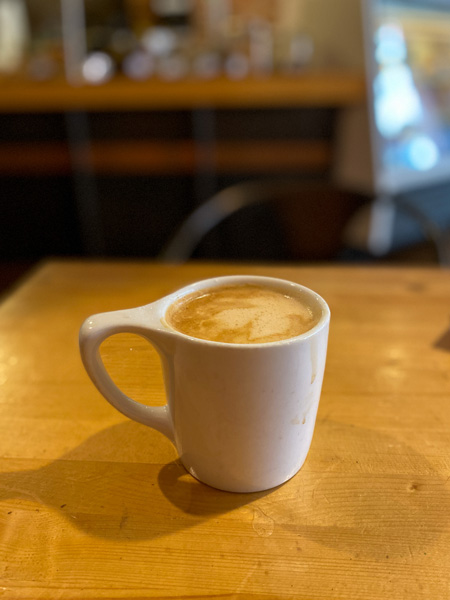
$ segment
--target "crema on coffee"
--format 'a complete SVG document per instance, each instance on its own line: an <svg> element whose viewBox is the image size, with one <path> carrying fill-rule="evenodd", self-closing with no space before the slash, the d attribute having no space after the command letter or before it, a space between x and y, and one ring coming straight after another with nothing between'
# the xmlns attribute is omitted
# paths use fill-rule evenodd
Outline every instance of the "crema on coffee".
<svg viewBox="0 0 450 600"><path fill-rule="evenodd" d="M242 344L253 344L273 342L295 337L308 331L317 324L319 317L313 313L312 309L298 298L290 296L271 288L248 284L223 286L201 290L188 295L174 302L169 308L166 314L166 323L175 330L193 337L212 341Z"/></svg>

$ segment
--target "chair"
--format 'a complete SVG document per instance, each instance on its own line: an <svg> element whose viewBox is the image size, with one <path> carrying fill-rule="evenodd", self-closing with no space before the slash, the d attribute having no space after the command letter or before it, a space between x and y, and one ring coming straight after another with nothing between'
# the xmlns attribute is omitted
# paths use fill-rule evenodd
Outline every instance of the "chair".
<svg viewBox="0 0 450 600"><path fill-rule="evenodd" d="M176 231L159 255L161 261L182 262L191 258L207 235L232 216L250 207L270 205L273 212L269 213L270 229L280 228L283 243L286 247L288 259L298 260L307 259L333 259L342 245L342 232L349 217L359 204L354 197L342 193L323 182L292 179L248 181L236 184L221 190L193 211ZM278 224L271 220L277 218ZM267 255L262 258L267 260ZM238 256L243 259L248 257Z"/></svg>
<svg viewBox="0 0 450 600"><path fill-rule="evenodd" d="M434 202L429 192L425 194L420 192L413 194L381 197L361 207L350 220L344 232L343 237L345 243L348 247L357 249L379 259L389 257L396 256L426 242L435 257L435 262L442 266L450 267L450 235L448 207L441 211L443 202L447 204L447 200L444 196L439 203Z"/></svg>

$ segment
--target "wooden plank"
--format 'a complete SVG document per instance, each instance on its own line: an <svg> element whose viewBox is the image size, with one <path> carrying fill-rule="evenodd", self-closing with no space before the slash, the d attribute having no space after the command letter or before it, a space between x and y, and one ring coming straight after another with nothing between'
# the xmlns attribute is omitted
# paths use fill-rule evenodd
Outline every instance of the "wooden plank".
<svg viewBox="0 0 450 600"><path fill-rule="evenodd" d="M258 108L312 106L340 106L362 103L365 97L365 81L362 73L342 71L306 71L300 75L290 77L276 76L265 78L250 78L240 81L231 81L223 77L206 81L192 79L170 82L153 79L146 82L133 82L120 75L105 85L72 87L63 80L38 83L16 80L1 80L0 112L58 112L76 110L99 111L158 110L189 110L202 107L229 108Z"/></svg>
<svg viewBox="0 0 450 600"><path fill-rule="evenodd" d="M34 176L47 175L65 175L71 173L71 163L69 151L67 145L62 142L55 142L11 143L0 143L0 174L16 176L21 175L30 175Z"/></svg>
<svg viewBox="0 0 450 600"><path fill-rule="evenodd" d="M325 140L219 141L210 145L196 144L191 140L164 141L136 141L122 140L120 141L93 141L89 149L81 147L78 149L77 164L93 170L99 174L146 175L194 174L204 163L222 173L243 173L290 172L300 170L324 170L331 164L331 144ZM69 149L64 142L40 142L31 144L19 143L0 144L0 174L9 175L69 175L72 169Z"/></svg>
<svg viewBox="0 0 450 600"><path fill-rule="evenodd" d="M239 173L254 172L260 173L269 172L291 172L299 170L322 170L330 166L332 158L332 152L331 143L327 140L261 140L259 141L245 141L219 142L213 155L213 162L219 172L235 172Z"/></svg>

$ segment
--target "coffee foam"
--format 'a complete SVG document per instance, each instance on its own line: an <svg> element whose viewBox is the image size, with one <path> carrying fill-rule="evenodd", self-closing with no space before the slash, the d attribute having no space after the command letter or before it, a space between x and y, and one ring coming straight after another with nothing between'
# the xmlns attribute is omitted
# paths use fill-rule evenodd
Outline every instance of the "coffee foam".
<svg viewBox="0 0 450 600"><path fill-rule="evenodd" d="M298 336L312 328L318 321L311 309L299 299L289 296L270 288L246 284L213 288L189 295L175 302L169 309L167 315L167 322L173 328L192 337L227 343L250 344L273 342Z"/></svg>

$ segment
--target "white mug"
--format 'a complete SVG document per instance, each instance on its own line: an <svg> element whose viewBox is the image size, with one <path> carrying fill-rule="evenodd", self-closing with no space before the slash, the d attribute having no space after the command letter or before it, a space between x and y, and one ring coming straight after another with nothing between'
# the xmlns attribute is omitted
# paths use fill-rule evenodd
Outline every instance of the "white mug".
<svg viewBox="0 0 450 600"><path fill-rule="evenodd" d="M89 317L80 328L80 346L83 363L95 386L113 406L128 417L158 430L173 442L186 469L197 479L218 489L235 492L252 492L266 490L282 484L297 473L305 461L312 439L325 368L330 312L327 304L318 294L298 284L279 279L259 276L224 276L194 283L150 304L136 308L99 314ZM250 284L274 288L284 293L303 298L320 317L316 325L304 334L280 341L260 344L238 344L217 342L194 338L172 329L165 321L165 313L171 304L187 294L214 287L235 284ZM101 361L99 346L110 335L125 332L139 334L152 343L161 356L168 403L162 407L147 406L128 398L113 382Z"/></svg>

